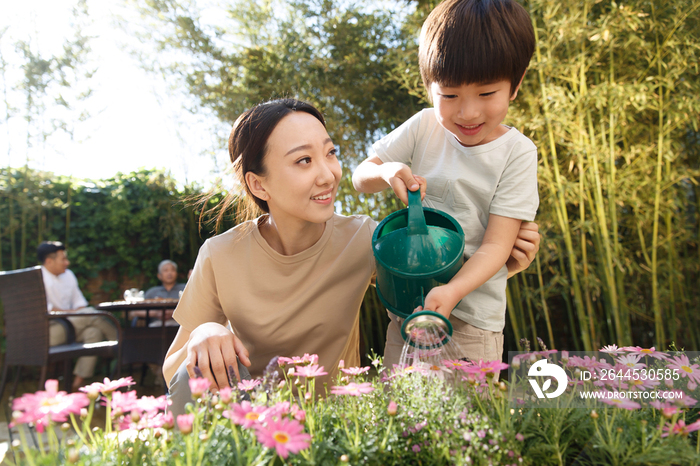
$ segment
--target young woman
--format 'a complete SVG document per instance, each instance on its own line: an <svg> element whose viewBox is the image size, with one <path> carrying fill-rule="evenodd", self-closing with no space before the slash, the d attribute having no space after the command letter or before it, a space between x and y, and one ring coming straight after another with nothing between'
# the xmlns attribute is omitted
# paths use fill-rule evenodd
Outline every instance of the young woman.
<svg viewBox="0 0 700 466"><path fill-rule="evenodd" d="M370 238L377 223L365 216L342 216L335 213L334 205L341 174L335 147L326 130L323 116L310 104L292 99L281 99L258 105L242 114L234 124L229 141L229 153L247 201L265 213L207 241L200 251L191 277L173 316L181 326L166 356L162 372L169 383L173 414L182 413L189 398L188 377L193 377L195 365L215 388L228 385L228 368L247 368L254 377L260 376L271 357L316 354L329 375L320 378L319 385L334 378L341 358L349 366L359 365L359 311L362 300L375 272ZM523 228L521 238L514 250L511 271L516 272L529 266L539 246L538 226L530 224ZM223 205L231 205L231 197Z"/></svg>

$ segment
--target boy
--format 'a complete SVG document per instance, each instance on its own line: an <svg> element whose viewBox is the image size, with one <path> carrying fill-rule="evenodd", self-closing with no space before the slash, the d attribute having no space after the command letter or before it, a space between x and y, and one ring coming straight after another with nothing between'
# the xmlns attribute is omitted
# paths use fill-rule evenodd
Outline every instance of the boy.
<svg viewBox="0 0 700 466"><path fill-rule="evenodd" d="M374 154L360 164L353 175L353 184L359 192L377 192L390 185L402 201L407 204L406 189L422 191L424 205L444 211L458 220L465 231L465 264L449 283L432 289L425 298L425 307L449 318L454 327L453 339L461 349L461 356L474 360L502 360L503 330L505 323L507 263L522 220L533 221L539 202L537 188L537 152L534 144L514 128L502 125L510 102L515 99L534 49L534 32L528 13L514 0L446 0L434 9L423 24L419 50L419 62L422 79L434 108L421 111L388 135L373 145ZM404 343L400 335L402 320L390 313L391 321L387 334L385 361L387 368L397 363Z"/></svg>

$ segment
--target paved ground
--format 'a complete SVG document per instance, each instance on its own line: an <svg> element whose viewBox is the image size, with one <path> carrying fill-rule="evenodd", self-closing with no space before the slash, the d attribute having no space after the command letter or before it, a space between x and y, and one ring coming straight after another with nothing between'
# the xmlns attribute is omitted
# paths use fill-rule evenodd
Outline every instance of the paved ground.
<svg viewBox="0 0 700 466"><path fill-rule="evenodd" d="M140 383L141 377L141 366L135 366L132 375L126 367L122 373L122 377L131 375L137 383L130 388L136 390L138 396L148 396L146 395L159 396L164 394L164 386L155 383L156 379L154 372L150 368L146 373L143 384ZM0 403L0 465L7 464L3 461L4 455L10 456L9 447L10 437L8 429L8 424L4 407L9 406L9 396L8 392L12 389L10 380ZM24 393L30 393L38 390L38 370L33 370L28 368L23 371L17 390L17 397ZM92 425L104 426L104 409L96 409ZM99 374L93 378L88 380L86 384L103 380L106 374ZM18 427L13 427L13 439L19 439ZM14 376L13 369L10 374ZM56 431L60 434L60 429ZM7 411L9 414L9 407Z"/></svg>

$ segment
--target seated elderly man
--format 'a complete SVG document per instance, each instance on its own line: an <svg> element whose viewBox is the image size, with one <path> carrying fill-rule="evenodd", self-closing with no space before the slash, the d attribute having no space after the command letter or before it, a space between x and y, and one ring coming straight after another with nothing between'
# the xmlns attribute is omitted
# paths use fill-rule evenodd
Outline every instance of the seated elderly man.
<svg viewBox="0 0 700 466"><path fill-rule="evenodd" d="M88 303L79 288L76 277L68 267L70 263L67 257L65 246L60 242L42 242L37 249L37 257L42 266L42 272L47 301L47 312L87 312L94 311L92 307L87 307ZM95 343L101 341L117 339L117 330L111 321L101 316L72 316L67 318L75 329L76 341L84 343ZM84 385L85 380L93 376L97 358L96 356L83 356L78 359L74 370L73 391ZM65 328L56 322L52 321L49 328L49 344L53 346L65 343L67 339Z"/></svg>
<svg viewBox="0 0 700 466"><path fill-rule="evenodd" d="M171 260L166 260L159 262L157 277L161 282L161 286L156 286L148 289L144 295L144 299L179 299L180 292L185 289L185 284L177 283L177 264ZM165 313L165 326L178 326L177 322L172 318L173 310L167 310ZM155 316L161 317L159 313L155 315L151 312L149 326L161 326L163 321ZM137 317L146 317L146 311L135 311L130 313L130 318Z"/></svg>

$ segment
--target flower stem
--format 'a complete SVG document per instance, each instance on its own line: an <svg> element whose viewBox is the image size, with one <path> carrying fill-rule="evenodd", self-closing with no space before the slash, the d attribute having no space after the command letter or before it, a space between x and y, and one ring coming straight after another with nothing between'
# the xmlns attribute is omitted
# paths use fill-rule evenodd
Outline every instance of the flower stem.
<svg viewBox="0 0 700 466"><path fill-rule="evenodd" d="M82 443L86 445L88 444L87 440L84 435L81 428L78 428L77 422L73 413L70 414L71 422L76 433L79 437L81 439ZM93 440L93 446L94 444L94 438Z"/></svg>

